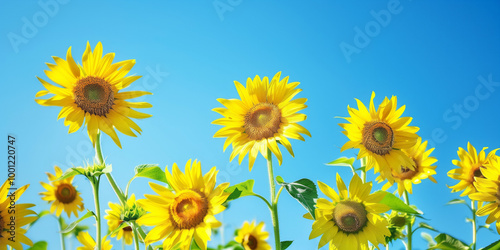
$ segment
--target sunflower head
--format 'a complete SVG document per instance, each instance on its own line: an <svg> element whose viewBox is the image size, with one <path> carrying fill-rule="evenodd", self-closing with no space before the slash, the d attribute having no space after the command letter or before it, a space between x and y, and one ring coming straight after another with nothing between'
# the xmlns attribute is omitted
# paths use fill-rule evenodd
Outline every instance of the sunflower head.
<svg viewBox="0 0 500 250"><path fill-rule="evenodd" d="M135 195L133 193L127 201L125 209L119 204L109 202L108 205L110 209L106 210L106 214L104 217L107 221L109 231L113 231L117 228L123 223L130 221L134 221L144 214L144 210L139 206L136 203ZM117 240L119 240L123 237L125 244L130 245L133 243L133 232L131 226L127 226L110 236L112 237L116 237Z"/></svg>
<svg viewBox="0 0 500 250"><path fill-rule="evenodd" d="M318 198L315 212L316 218L312 226L312 231L309 237L311 239L322 235L318 247L319 248L323 247L326 243L330 243L330 249L351 249L352 246L359 246L359 249L367 249L370 241L375 246L381 244L385 244L385 237L390 235L388 228L388 220L380 214L389 210L389 207L380 203L384 195L382 192L370 194L372 183L363 183L357 174L353 177L349 185L349 191L340 176L337 173L337 181L338 193L333 189L322 182L318 181L318 185L320 189L331 201L323 198Z"/></svg>
<svg viewBox="0 0 500 250"><path fill-rule="evenodd" d="M109 53L103 56L103 49L100 41L96 46L93 52L88 41L87 46L82 58L82 65L77 65L71 54L71 47L67 50L66 60L58 57L54 57L55 64L47 63L49 70L45 70L46 76L56 84L52 84L38 77L38 79L46 89L38 92L36 98L50 94L54 95L47 99L35 99L40 105L49 106L62 106L58 119L65 118L64 124L69 127L69 133L75 132L85 124L91 141L95 143L98 131L102 131L110 136L119 147L122 147L114 128L129 136L136 136L132 129L140 134L141 130L139 126L129 118L143 119L152 116L136 111L131 108L150 108L151 104L144 102L130 102L126 100L152 93L141 91L133 91L119 92L141 76L126 76L136 62L131 60L113 63L114 53Z"/></svg>
<svg viewBox="0 0 500 250"><path fill-rule="evenodd" d="M360 149L357 159L367 157L367 170L373 168L376 173L380 172L385 176L391 176L391 166L403 166L395 170L400 173L405 169L414 170L413 162L406 156L402 150L411 148L417 141L418 136L415 133L420 129L409 125L412 119L411 117L399 117L404 113L405 105L397 109L397 97L393 96L390 99L386 97L376 110L373 101L376 94L372 91L369 109L359 100L357 99L358 110L348 106L348 112L350 117L345 118L349 123L338 124L344 129L343 133L350 139L342 146L341 151L351 148L356 148Z"/></svg>
<svg viewBox="0 0 500 250"><path fill-rule="evenodd" d="M76 236L77 240L84 246L77 247L77 250L94 250L96 246L96 242L94 240L90 235L88 232L84 232L82 231ZM108 237L104 236L102 240L101 250L111 250L113 246L112 244L111 246L111 241L106 239Z"/></svg>
<svg viewBox="0 0 500 250"><path fill-rule="evenodd" d="M242 227L238 231L236 238L235 236L235 241L242 244L243 248L246 250L271 250L270 245L265 241L269 238L269 233L264 230L264 222L260 222L257 226L254 220L252 223L245 221Z"/></svg>
<svg viewBox="0 0 500 250"><path fill-rule="evenodd" d="M497 157L495 154L498 149L493 150L486 155L485 151L488 147L484 147L478 154L475 148L469 141L467 146L468 152L464 149L460 147L457 153L459 157L459 160L453 160L452 163L459 167L448 172L448 176L453 179L460 180L456 185L450 187L453 192L463 191L460 196L470 195L471 194L477 192L477 191L474 185L478 179L484 179L484 174L491 160L493 160Z"/></svg>
<svg viewBox="0 0 500 250"><path fill-rule="evenodd" d="M388 228L390 232L390 236L386 236L386 241L387 243L401 239L402 239L406 236L403 232L403 231L405 227L408 223L412 223L413 225L414 220L414 216L413 218L410 216L406 214L401 213L394 211L393 210L390 214L386 214L386 217L389 222L389 224Z"/></svg>
<svg viewBox="0 0 500 250"><path fill-rule="evenodd" d="M281 72L279 72L269 81L268 77L261 78L257 75L253 80L249 78L246 83L246 87L235 80L235 86L241 99L217 99L226 108L216 108L212 110L224 116L224 117L211 122L214 124L225 126L215 133L214 137L219 137L226 138L224 145L224 151L230 145L234 146L230 158L231 162L238 154L239 156L238 160L240 164L245 156L249 153L249 167L250 171L259 152L267 159L267 153L269 149L278 158L280 166L282 162L282 155L277 143L283 145L293 157L292 147L288 138L304 140L301 134L310 135L309 131L297 123L306 120L306 115L298 113L296 113L307 107L304 103L308 100L304 98L292 99L302 90L295 88L300 84L297 82L288 83L288 76L280 80Z"/></svg>
<svg viewBox="0 0 500 250"><path fill-rule="evenodd" d="M36 213L29 208L36 206L33 204L19 203L18 200L30 185L23 186L16 189L14 199L8 194L12 192L11 185L12 180L7 179L0 188L0 244L5 250L9 245L12 249L19 250L23 250L23 244L30 246L33 246L33 242L25 235L27 231L23 227L33 222L37 219ZM12 216L12 212L11 202L15 202L16 210L16 215ZM14 222L16 226L14 232L10 231L11 225L8 224ZM15 235L15 241L9 240L12 236L13 232Z"/></svg>
<svg viewBox="0 0 500 250"><path fill-rule="evenodd" d="M64 210L67 214L70 218L72 213L78 218L78 212L84 210L84 206L83 201L80 194L72 183L74 178L74 176L61 180L56 180L62 176L63 172L58 166L54 166L55 174L47 173L50 183L39 182L46 190L45 192L41 192L40 195L42 195L42 200L48 201L51 205L50 212L55 214L59 217Z"/></svg>
<svg viewBox="0 0 500 250"><path fill-rule="evenodd" d="M477 211L477 216L484 216L488 215L486 222L488 224L495 222L497 231L500 235L500 157L496 156L492 156L482 171L484 178L476 178L474 184L474 185L478 192L476 192L469 194L469 198L480 203L484 202L488 204L480 207Z"/></svg>
<svg viewBox="0 0 500 250"><path fill-rule="evenodd" d="M222 205L229 195L223 191L229 186L229 183L225 183L215 186L216 176L218 172L214 166L207 174L202 175L201 166L200 162L188 160L183 174L174 162L172 169L172 173L166 168L166 178L172 190L160 185L153 183L149 183L151 187L158 195L145 195L146 199L138 200L138 204L142 207L149 213L139 218L137 222L142 225L155 226L148 234L145 240L148 245L163 239L163 249L171 249L175 246L179 246L181 250L189 249L192 239L203 249L206 249L207 242L211 237L211 229L218 227L222 224L215 219L214 215L221 212L226 208Z"/></svg>
<svg viewBox="0 0 500 250"><path fill-rule="evenodd" d="M438 160L430 155L434 149L434 148L426 150L427 145L427 141L422 143L422 139L419 137L416 144L410 148L402 150L407 158L413 163L413 169L402 166L400 167L399 171L392 168L391 172L391 176L387 177L382 174L376 179L380 182L386 179L389 181L383 186L383 190L386 190L396 182L398 186L398 193L401 197L406 189L411 195L412 191L412 184L419 184L423 180L428 178L435 183L437 182L432 175L436 175L436 166L431 166Z"/></svg>

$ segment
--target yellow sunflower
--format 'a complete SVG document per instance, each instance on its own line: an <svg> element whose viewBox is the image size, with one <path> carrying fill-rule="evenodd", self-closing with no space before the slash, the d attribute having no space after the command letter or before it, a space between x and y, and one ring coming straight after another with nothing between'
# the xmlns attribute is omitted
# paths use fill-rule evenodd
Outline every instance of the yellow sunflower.
<svg viewBox="0 0 500 250"><path fill-rule="evenodd" d="M498 149L493 150L486 155L485 151L488 147L484 147L478 154L475 148L468 141L468 152L464 149L460 147L457 153L460 159L461 160L453 160L452 163L460 168L453 169L448 172L448 176L453 179L459 180L459 183L451 187L453 192L464 191L460 196L465 196L476 192L474 185L479 178L484 178L484 169L491 159L493 159L496 157L495 153Z"/></svg>
<svg viewBox="0 0 500 250"><path fill-rule="evenodd" d="M105 211L107 213L104 217L107 221L109 231L112 231L119 227L124 220L124 211L123 207L119 204L109 202L108 204L111 209ZM110 236L112 237L116 237L117 240L119 240L123 237L126 244L130 246L133 242L133 232L131 227L127 226ZM134 193L133 193L127 201L127 205L129 208L133 208L136 202Z"/></svg>
<svg viewBox="0 0 500 250"><path fill-rule="evenodd" d="M324 183L318 181L318 186L323 193L333 201L322 198L318 198L315 212L316 218L312 226L312 231L308 239L312 239L322 235L317 248L323 247L326 243L330 242L330 249L350 249L354 250L361 249L368 249L369 241L375 246L381 244L385 244L385 237L392 235L388 229L388 220L381 214L389 210L389 207L380 203L385 194L381 192L370 194L372 186L372 182L364 183L356 174L351 181L348 189L337 172L336 180L339 193Z"/></svg>
<svg viewBox="0 0 500 250"><path fill-rule="evenodd" d="M138 224L149 226L155 226L148 234L145 240L147 245L164 239L163 244L163 249L173 249L174 246L179 246L181 250L185 250L189 249L193 238L198 246L204 250L207 248L207 242L211 237L211 229L221 226L221 223L213 216L225 210L223 204L229 195L223 191L229 186L229 183L223 183L215 188L217 171L214 166L207 174L202 175L200 162L195 160L192 164L190 159L185 166L185 173L182 173L175 162L172 168L172 174L166 169L166 177L173 191L173 192L163 186L150 182L149 185L158 195L145 195L146 199L138 200L138 204L148 213L137 220Z"/></svg>
<svg viewBox="0 0 500 250"><path fill-rule="evenodd" d="M360 148L357 158L367 157L367 161L366 170L373 168L376 173L381 172L385 177L390 177L391 173L391 166L400 166L414 171L413 163L405 154L401 149L407 149L416 144L418 136L415 134L419 129L418 127L408 126L412 119L411 117L400 117L405 109L405 105L397 109L397 97L393 96L389 99L386 97L376 111L373 101L375 96L375 92L372 92L369 109L359 100L357 99L358 110L348 106L348 110L350 117L344 118L350 123L338 124L344 129L343 133L350 139L342 146L341 151L352 148ZM401 173L401 169L396 167L396 172Z"/></svg>
<svg viewBox="0 0 500 250"><path fill-rule="evenodd" d="M37 216L28 216L31 215L36 215L36 213L28 208L36 206L33 204L17 203L17 201L30 185L26 185L16 189L17 190L11 189L11 182L8 178L0 188L0 250L7 250L7 245L16 250L22 250L23 248L22 243L30 246L34 245L29 238L25 236L27 230L22 227L36 220ZM15 227L10 224L14 223Z"/></svg>
<svg viewBox="0 0 500 250"><path fill-rule="evenodd" d="M490 202L478 209L476 213L478 216L482 216L489 215L486 221L486 223L490 224L496 221L496 225L497 231L500 235L500 157L492 157L488 163L486 164L486 168L482 168L481 171L485 178L476 178L474 184L474 185L477 190L477 192L468 195L471 200L476 200L479 202Z"/></svg>
<svg viewBox="0 0 500 250"><path fill-rule="evenodd" d="M66 60L58 57L53 57L55 64L47 63L50 70L45 70L47 77L60 86L54 85L42 79L38 78L46 89L36 93L36 98L50 94L55 95L47 99L35 99L38 104L46 106L62 106L58 119L65 117L64 125L69 126L69 133L75 132L85 123L91 141L95 143L98 129L109 135L121 149L120 142L114 128L127 135L136 137L131 128L140 134L141 128L128 117L139 119L151 117L151 115L142 113L131 108L148 108L153 106L146 102L130 102L125 100L147 95L152 93L141 91L134 91L118 92L127 87L141 76L125 76L135 64L135 60L129 60L113 63L114 53L109 53L103 56L102 44L99 42L92 52L88 41L87 46L82 58L82 65L77 65L71 54L71 47L67 50Z"/></svg>
<svg viewBox="0 0 500 250"><path fill-rule="evenodd" d="M92 238L88 232L84 232L82 231L76 237L79 242L85 246L83 246L77 247L77 250L94 250L96 245L96 243L93 238ZM102 240L102 244L101 249L104 250L111 250L113 246L110 240L106 240L106 235Z"/></svg>
<svg viewBox="0 0 500 250"><path fill-rule="evenodd" d="M265 241L269 238L269 233L263 230L264 226L263 222L259 223L256 227L254 220L251 224L245 221L242 227L238 232L237 236L235 237L235 241L242 244L245 250L271 250L271 246Z"/></svg>
<svg viewBox="0 0 500 250"><path fill-rule="evenodd" d="M78 211L84 211L84 205L82 201L81 194L76 190L76 186L73 186L72 181L73 183L74 176L58 181L53 181L60 177L64 172L57 166L55 166L55 175L50 174L52 173L47 173L50 184L48 184L40 181L41 185L48 191L40 193L40 195L43 195L42 200L49 201L47 202L52 203L50 210L51 213L55 213L59 217L64 210L67 214L70 218L72 213L78 218Z"/></svg>
<svg viewBox="0 0 500 250"><path fill-rule="evenodd" d="M386 179L390 180L384 185L383 190L386 190L393 185L394 181L398 184L398 192L401 197L405 190L412 194L412 184L417 184L421 183L421 180L428 178L435 183L437 182L432 175L436 175L436 166L431 166L438 160L434 157L429 156L435 148L430 149L426 151L427 141L422 143L422 139L419 137L416 144L412 148L402 150L410 159L413 162L414 170L407 168L401 167L400 173L392 169L392 176L388 178L381 176L377 177L377 180L382 181Z"/></svg>
<svg viewBox="0 0 500 250"><path fill-rule="evenodd" d="M223 147L224 151L232 143L233 149L230 159L231 161L238 155L240 164L248 152L249 156L249 166L250 172L259 151L267 160L268 148L275 154L281 166L282 160L282 155L278 143L283 145L293 157L294 156L291 144L287 138L304 140L301 133L311 136L308 130L297 123L306 120L306 115L297 112L307 107L304 103L308 100L305 98L291 99L301 91L301 89L296 89L300 82L288 83L288 76L280 80L281 72L278 72L272 79L270 83L268 77L261 78L257 75L253 80L248 77L245 88L241 83L235 81L235 85L241 100L237 99L225 99L219 98L218 101L227 108L216 108L212 110L224 116L224 117L211 122L214 124L225 126L215 133L214 137L227 137Z"/></svg>

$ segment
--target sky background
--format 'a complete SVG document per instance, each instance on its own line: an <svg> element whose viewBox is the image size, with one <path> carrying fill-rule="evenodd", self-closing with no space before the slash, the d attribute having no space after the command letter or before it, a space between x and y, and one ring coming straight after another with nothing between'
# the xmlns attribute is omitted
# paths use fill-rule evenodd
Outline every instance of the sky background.
<svg viewBox="0 0 500 250"><path fill-rule="evenodd" d="M404 116L413 116L412 125L420 127L418 134L436 148L433 154L437 159L437 185L427 180L414 187L411 203L417 205L431 225L466 242L471 243L471 225L464 220L470 214L465 206L445 206L446 201L460 197L446 186L458 183L445 175L452 168L458 147L466 147L468 140L477 148L487 147L491 149L500 147L500 112L500 3L496 1L413 1L263 1L227 0L186 2L180 1L151 1L146 4L138 1L2 1L0 5L0 39L2 87L0 102L2 120L0 127L2 136L15 135L17 146L17 185L31 184L20 202L35 203L37 213L50 207L40 199L41 181L47 182L45 172L52 172L55 164L65 169L91 159L94 152L84 129L68 135L62 120L56 121L59 107L42 107L34 102L35 94L43 88L35 76L48 80L44 73L51 56L65 57L67 48L72 45L73 56L79 63L87 41L94 47L99 40L103 43L104 53L116 52L115 61L136 59L137 63L129 73L144 76L131 86L130 90L146 90L155 94L138 99L154 104L147 112L154 116L137 122L144 132L136 138L119 134L124 149L118 148L107 135L103 137L103 151L119 186L124 188L136 165L155 162L163 168L175 162L183 166L188 159L200 159L204 173L214 166L219 168L219 181L234 184L255 178L254 192L269 197L266 161L259 156L251 173L246 158L241 166L228 160L232 150L222 151L224 139L214 139L213 134L222 127L210 123L221 116L210 109L221 106L216 98L239 98L232 81L245 82L248 77L273 75L280 71L292 81L298 81L303 91L297 97L307 97L306 121L300 123L313 134L304 141L291 140L295 155L293 159L283 147L283 166L278 166L275 159L275 173L290 181L307 178L334 186L337 171L347 183L351 176L349 169L324 165L341 156L354 157L355 149L340 153L340 148L347 140L338 124L343 121L335 116L348 116L347 105L356 106L355 97L368 104L372 90L376 92L376 105L386 96L397 95L399 106L406 105ZM308 240L312 222L301 217L307 210L284 192L279 203L281 240L295 240L290 249L317 249L319 238ZM224 241L229 241L233 231L247 220L265 221L268 232L272 232L270 216L264 204L256 197L245 197L231 203L231 207L218 217L225 225ZM58 229L55 217L45 217L26 234L34 241L47 240L51 250L59 247ZM80 176L74 182L82 193L86 208L94 209L90 183ZM108 201L118 202L107 181L103 178L101 196L103 214ZM153 193L145 179L136 179L130 189L139 197ZM483 247L498 239L498 234L481 229L478 236L478 246ZM414 238L414 250L428 247L418 231ZM214 246L223 238L218 234L209 245ZM390 249L403 249L402 243L395 243ZM120 244L113 239L114 249L120 249ZM374 175L370 171L368 178L373 181ZM8 176L5 168L0 176ZM73 239L73 249L79 244ZM93 225L89 218L84 224ZM486 220L482 216L479 226Z"/></svg>

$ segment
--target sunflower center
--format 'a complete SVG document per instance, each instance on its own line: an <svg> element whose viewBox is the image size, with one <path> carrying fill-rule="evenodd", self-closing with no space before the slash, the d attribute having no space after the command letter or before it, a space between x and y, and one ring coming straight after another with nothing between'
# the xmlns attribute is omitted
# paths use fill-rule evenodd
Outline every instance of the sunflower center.
<svg viewBox="0 0 500 250"><path fill-rule="evenodd" d="M208 211L208 201L203 193L192 190L184 190L178 194L170 208L170 213L172 222L177 228L182 229L189 229L195 227L202 222Z"/></svg>
<svg viewBox="0 0 500 250"><path fill-rule="evenodd" d="M360 231L367 223L367 213L363 205L360 203L352 201L340 201L336 206L333 211L334 217L334 221L341 231L345 233L356 233Z"/></svg>
<svg viewBox="0 0 500 250"><path fill-rule="evenodd" d="M245 120L244 125L245 131L250 139L254 140L258 140L271 137L279 131L281 120L281 111L276 105L268 103L259 103L250 109L245 116Z"/></svg>
<svg viewBox="0 0 500 250"><path fill-rule="evenodd" d="M245 248L245 250L252 250L257 249L258 245L258 241L256 237L250 234L246 234L243 240L243 245Z"/></svg>
<svg viewBox="0 0 500 250"><path fill-rule="evenodd" d="M473 171L474 178L475 177L477 177L484 178L484 177L480 169L481 169L482 166L478 167Z"/></svg>
<svg viewBox="0 0 500 250"><path fill-rule="evenodd" d="M394 136L392 128L384 122L371 122L373 123L368 123L364 125L363 132L363 136L362 141L364 146L370 151L376 154L380 155L384 155L389 153L392 149L394 141Z"/></svg>
<svg viewBox="0 0 500 250"><path fill-rule="evenodd" d="M105 116L108 114L114 103L114 93L110 85L105 79L89 76L79 80L73 90L74 94L74 99L77 106L86 112L94 115Z"/></svg>
<svg viewBox="0 0 500 250"><path fill-rule="evenodd" d="M132 231L132 228L129 226L126 227L125 228L124 226L123 231L130 232Z"/></svg>
<svg viewBox="0 0 500 250"><path fill-rule="evenodd" d="M71 184L63 183L64 184L60 184L57 189L55 195L58 201L63 202L61 203L67 204L73 202L75 199L77 194L76 190Z"/></svg>
<svg viewBox="0 0 500 250"><path fill-rule="evenodd" d="M414 170L404 166L401 166L401 172L399 173L394 174L394 172L393 171L393 176L397 177L402 180L411 179L418 173L418 165L415 160L416 159L411 158L411 159L413 163Z"/></svg>
<svg viewBox="0 0 500 250"><path fill-rule="evenodd" d="M402 226L406 225L406 218L403 216L396 216L392 218L391 221L392 224L397 227L404 227Z"/></svg>
<svg viewBox="0 0 500 250"><path fill-rule="evenodd" d="M4 232L4 221L2 216L0 215L0 238L4 237L2 235L3 230ZM1 210L0 213L1 214Z"/></svg>

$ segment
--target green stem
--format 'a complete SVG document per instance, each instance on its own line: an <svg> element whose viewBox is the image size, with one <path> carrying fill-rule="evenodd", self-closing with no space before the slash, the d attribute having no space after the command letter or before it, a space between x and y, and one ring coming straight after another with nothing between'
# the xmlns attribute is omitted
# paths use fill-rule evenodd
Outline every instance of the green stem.
<svg viewBox="0 0 500 250"><path fill-rule="evenodd" d="M137 231L138 226L135 222L135 220L132 225L133 225L133 236L135 244L135 250L139 250L139 242L138 229Z"/></svg>
<svg viewBox="0 0 500 250"><path fill-rule="evenodd" d="M94 177L91 181L92 186L93 190L95 206L96 229L96 248L100 250L101 248L101 218L100 213L99 192L99 185L100 177Z"/></svg>
<svg viewBox="0 0 500 250"><path fill-rule="evenodd" d="M472 249L475 250L476 250L476 239L477 235L476 220L476 214L475 201L473 201L471 200L472 219Z"/></svg>
<svg viewBox="0 0 500 250"><path fill-rule="evenodd" d="M361 176L363 183L366 183L366 161L367 161L365 157L361 158Z"/></svg>
<svg viewBox="0 0 500 250"><path fill-rule="evenodd" d="M408 239L407 250L411 250L412 248L412 224L411 219L410 221L407 225L407 235ZM409 196L407 191L405 189L405 201L408 206L410 206Z"/></svg>
<svg viewBox="0 0 500 250"><path fill-rule="evenodd" d="M270 149L268 147L267 158L267 163L269 179L270 188L271 196L271 212L274 231L275 241L275 248L276 250L280 250L281 248L280 238L279 231L279 222L278 217L277 204L275 186L275 185L272 162L272 153Z"/></svg>
<svg viewBox="0 0 500 250"><path fill-rule="evenodd" d="M264 201L270 210L272 210L272 206L267 199L266 199L260 195L258 194L253 194L253 196L255 196L259 198Z"/></svg>
<svg viewBox="0 0 500 250"><path fill-rule="evenodd" d="M58 218L59 225L60 231L61 250L65 250L65 238L63 232L62 234L63 226L63 220L62 216Z"/></svg>
<svg viewBox="0 0 500 250"><path fill-rule="evenodd" d="M118 186L115 181L111 173L107 173L105 174L108 180L116 195L120 201L121 205L125 208L126 204L126 199L122 191ZM100 138L101 133L98 131L95 143L96 159L98 164L104 164L104 160L101 147ZM142 239L145 240L146 235L142 228L143 227L137 226L135 230L134 228L134 233L137 231ZM154 249L150 245L148 248L150 250Z"/></svg>

